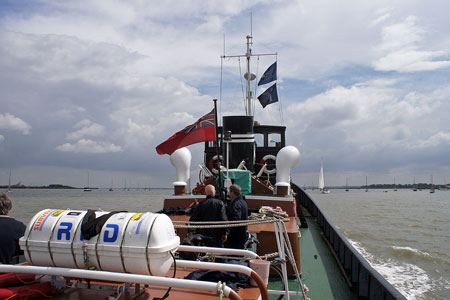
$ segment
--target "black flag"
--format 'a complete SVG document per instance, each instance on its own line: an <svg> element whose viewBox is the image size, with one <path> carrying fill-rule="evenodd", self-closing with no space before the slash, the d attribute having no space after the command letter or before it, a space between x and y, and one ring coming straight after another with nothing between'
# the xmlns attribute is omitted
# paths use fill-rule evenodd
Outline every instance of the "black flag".
<svg viewBox="0 0 450 300"><path fill-rule="evenodd" d="M273 82L271 81L277 80L277 62L275 62L265 71L260 80L258 83L258 86L268 83Z"/></svg>
<svg viewBox="0 0 450 300"><path fill-rule="evenodd" d="M276 86L276 83L275 83L261 94L262 95L258 96L258 99L263 107L264 108L269 104L273 103L278 102L278 98Z"/></svg>

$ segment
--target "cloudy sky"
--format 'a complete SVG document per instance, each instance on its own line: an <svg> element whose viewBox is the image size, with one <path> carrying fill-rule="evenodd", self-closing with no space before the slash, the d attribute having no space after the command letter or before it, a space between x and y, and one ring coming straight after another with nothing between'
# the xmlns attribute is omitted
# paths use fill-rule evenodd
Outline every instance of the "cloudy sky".
<svg viewBox="0 0 450 300"><path fill-rule="evenodd" d="M2 0L0 7L0 184L7 184L10 168L14 183L40 185L55 183L84 186L89 172L92 186L108 187L112 179L115 185L122 186L126 180L135 186L169 186L176 175L167 155L159 156L154 148L175 132L192 123L212 108L212 98L220 98L220 114L240 113L244 111L239 73L244 64L235 59L224 60L222 70L220 54L244 54L246 37L250 32L250 12L253 16L254 53L278 53L277 57L261 57L252 67L258 76L277 58L280 102L263 108L257 104L254 118L264 123L287 126L287 143L298 147L302 158L293 172L294 181L302 185L316 184L322 157L325 165L326 185L344 185L347 178L350 184L364 184L366 174L370 183L394 183L429 182L432 174L435 183L450 182L450 35L449 2L444 0L417 1L413 0L342 1L318 0L287 1L283 0L225 1L41 1ZM192 171L193 185L202 156L203 144L188 146L193 154Z"/></svg>

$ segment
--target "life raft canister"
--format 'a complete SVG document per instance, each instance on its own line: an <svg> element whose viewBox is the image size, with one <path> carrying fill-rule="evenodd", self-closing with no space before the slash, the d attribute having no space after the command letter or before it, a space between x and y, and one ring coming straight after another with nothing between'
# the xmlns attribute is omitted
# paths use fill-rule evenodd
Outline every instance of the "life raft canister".
<svg viewBox="0 0 450 300"><path fill-rule="evenodd" d="M103 225L100 233L88 239L83 238L81 227L82 222L87 212L80 210L67 210L45 209L35 215L28 225L24 236L19 241L21 248L24 252L26 260L32 265L51 266L82 269L91 267L98 270L149 275L164 276L170 268L173 262L172 252L177 250L179 243L179 238L175 233L173 224L169 217L163 214L148 213L120 212L111 215ZM95 214L97 218L109 213L98 210Z"/></svg>
<svg viewBox="0 0 450 300"><path fill-rule="evenodd" d="M270 154L267 155L265 155L260 162L261 166L261 167L265 165L263 164L266 164L267 160L272 160L275 162L273 163L275 166L276 158L274 155ZM264 172L265 173L269 175L276 173L276 167L275 167L271 169L265 169Z"/></svg>

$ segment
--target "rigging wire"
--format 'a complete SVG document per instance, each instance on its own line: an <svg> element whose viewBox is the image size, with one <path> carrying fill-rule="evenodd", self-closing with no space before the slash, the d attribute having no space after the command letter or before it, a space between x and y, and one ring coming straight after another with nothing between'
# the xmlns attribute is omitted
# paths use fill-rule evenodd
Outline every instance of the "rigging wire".
<svg viewBox="0 0 450 300"><path fill-rule="evenodd" d="M256 74L254 75L256 75L254 87L254 100L252 104L253 105L252 107L254 114L254 118L256 113L255 105L256 107L257 86L258 88L257 83L258 79L259 69L260 56L257 56Z"/></svg>
<svg viewBox="0 0 450 300"><path fill-rule="evenodd" d="M245 110L247 116L248 114L247 107L245 101L245 96L243 82L242 78L243 78L242 74L241 65L241 60L239 56L238 60L239 64L240 78L242 94L244 102L244 106Z"/></svg>
<svg viewBox="0 0 450 300"><path fill-rule="evenodd" d="M282 101L281 96L279 92L281 90L278 85L277 90L279 101L279 109L281 125L284 126L284 121L282 105ZM278 57L276 54L276 62L278 66Z"/></svg>
<svg viewBox="0 0 450 300"><path fill-rule="evenodd" d="M222 96L223 78L223 62L224 58L221 58L221 67L220 80L219 97L219 111L218 118L219 120L221 115L222 109L222 105L221 107L222 101ZM219 122L217 119L217 124L215 125L219 126Z"/></svg>

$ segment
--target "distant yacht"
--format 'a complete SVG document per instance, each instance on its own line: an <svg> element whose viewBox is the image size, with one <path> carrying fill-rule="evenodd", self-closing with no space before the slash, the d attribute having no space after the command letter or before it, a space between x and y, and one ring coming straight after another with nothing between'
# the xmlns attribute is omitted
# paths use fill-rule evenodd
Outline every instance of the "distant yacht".
<svg viewBox="0 0 450 300"><path fill-rule="evenodd" d="M89 172L87 172L87 185L88 186L84 187L84 191L87 192L89 192L93 190L90 188L89 179Z"/></svg>
<svg viewBox="0 0 450 300"><path fill-rule="evenodd" d="M318 187L322 194L329 194L330 192L326 186L325 187L324 179L323 164L323 160L321 163L321 167L319 177L319 183Z"/></svg>
<svg viewBox="0 0 450 300"><path fill-rule="evenodd" d="M413 177L413 191L417 191L417 187L415 181L415 177Z"/></svg>
<svg viewBox="0 0 450 300"><path fill-rule="evenodd" d="M113 179L111 179L111 188L110 186L109 191L114 191L113 186Z"/></svg>
<svg viewBox="0 0 450 300"><path fill-rule="evenodd" d="M430 193L435 193L435 187L433 183L433 175L431 175L431 180Z"/></svg>
<svg viewBox="0 0 450 300"><path fill-rule="evenodd" d="M11 170L10 168L9 177L8 188L7 193L11 193L12 192L11 187Z"/></svg>

